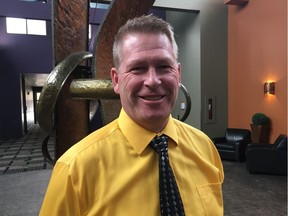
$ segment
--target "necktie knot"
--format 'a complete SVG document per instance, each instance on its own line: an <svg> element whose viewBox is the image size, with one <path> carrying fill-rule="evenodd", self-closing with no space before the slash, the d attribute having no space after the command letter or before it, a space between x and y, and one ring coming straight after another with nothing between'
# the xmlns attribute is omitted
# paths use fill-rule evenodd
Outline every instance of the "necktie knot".
<svg viewBox="0 0 288 216"><path fill-rule="evenodd" d="M151 146L157 153L166 152L168 151L168 137L165 135L160 135L162 136L158 136L154 137L150 144Z"/></svg>

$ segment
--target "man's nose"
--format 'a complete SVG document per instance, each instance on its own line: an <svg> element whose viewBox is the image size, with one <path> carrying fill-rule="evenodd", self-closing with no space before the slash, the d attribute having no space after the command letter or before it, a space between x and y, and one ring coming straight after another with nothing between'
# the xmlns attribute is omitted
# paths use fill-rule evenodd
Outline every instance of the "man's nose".
<svg viewBox="0 0 288 216"><path fill-rule="evenodd" d="M147 72L147 77L145 79L144 85L145 85L151 88L155 88L159 86L161 82L159 75L159 73L158 75L156 69L151 67Z"/></svg>

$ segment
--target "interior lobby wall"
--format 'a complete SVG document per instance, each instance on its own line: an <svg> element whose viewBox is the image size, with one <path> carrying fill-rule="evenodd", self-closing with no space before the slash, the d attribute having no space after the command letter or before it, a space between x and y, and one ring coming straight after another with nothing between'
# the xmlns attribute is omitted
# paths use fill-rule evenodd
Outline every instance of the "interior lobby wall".
<svg viewBox="0 0 288 216"><path fill-rule="evenodd" d="M21 78L20 74L31 73L50 73L52 66L52 53L51 38L50 5L39 2L37 3L26 2L17 0L1 0L0 13L0 71L1 75L0 84L5 91L0 91L0 97L3 102L0 111L0 133L3 138L16 138L21 137L24 133L23 118L23 114L25 107L22 106L23 103L21 93ZM47 37L42 36L13 34L8 34L6 30L6 17L10 17L36 19L43 19L47 21Z"/></svg>
<svg viewBox="0 0 288 216"><path fill-rule="evenodd" d="M230 5L228 12L228 32L229 37L228 41L228 52L229 56L228 60L229 86L228 84L229 94L228 98L229 104L228 123L229 127L245 128L250 129L251 118L254 113L259 112L265 113L271 119L272 125L270 143L274 141L280 133L287 133L287 0L269 1L271 0L250 0L248 4L242 7ZM263 86L266 81L274 81L276 84L276 95L264 95Z"/></svg>
<svg viewBox="0 0 288 216"><path fill-rule="evenodd" d="M174 26L175 36L179 51L179 61L181 65L181 82L186 88L191 98L191 108L190 113L185 121L187 123L201 130L201 82L200 59L200 23L198 17L199 13L187 12L169 11L166 16L166 20ZM173 111L173 116L175 117L180 113L180 118L184 115L184 111L181 108L181 103L186 103L185 97L181 97L183 93L180 91L175 107Z"/></svg>
<svg viewBox="0 0 288 216"><path fill-rule="evenodd" d="M210 138L214 137L223 136L228 124L228 71L227 67L228 63L228 25L227 21L228 17L228 7L224 4L222 0L182 1L180 2L156 0L154 5L157 6L168 8L166 18L175 28L176 38L180 37L179 42L179 59L182 65L182 80L191 95L192 103L192 110L186 122L191 125L205 132ZM213 118L208 120L208 110L207 99L213 99Z"/></svg>

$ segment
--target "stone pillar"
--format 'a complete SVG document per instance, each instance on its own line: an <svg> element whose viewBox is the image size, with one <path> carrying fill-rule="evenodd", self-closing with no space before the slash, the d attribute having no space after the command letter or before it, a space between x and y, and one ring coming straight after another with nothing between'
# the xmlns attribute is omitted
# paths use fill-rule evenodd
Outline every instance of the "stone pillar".
<svg viewBox="0 0 288 216"><path fill-rule="evenodd" d="M55 66L72 53L80 51L86 51L88 46L88 22L89 0L53 0L52 3L53 46L53 61ZM74 70L65 82L57 100L55 111L56 142L55 151L55 158L56 160L69 148L88 134L89 114L88 100L76 100L71 98L69 91L69 85L73 79L81 78L81 74L76 70Z"/></svg>

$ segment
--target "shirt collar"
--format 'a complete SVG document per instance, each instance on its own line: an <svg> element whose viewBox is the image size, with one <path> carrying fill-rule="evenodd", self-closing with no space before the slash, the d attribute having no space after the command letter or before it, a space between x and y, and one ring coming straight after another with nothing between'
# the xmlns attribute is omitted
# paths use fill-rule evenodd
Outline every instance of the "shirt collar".
<svg viewBox="0 0 288 216"><path fill-rule="evenodd" d="M142 127L132 120L122 108L118 119L119 126L124 135L137 153L140 155L143 152L150 142L157 134ZM172 116L170 115L169 119L167 124L161 133L166 135L173 139L176 144L178 145L178 137L174 122Z"/></svg>

